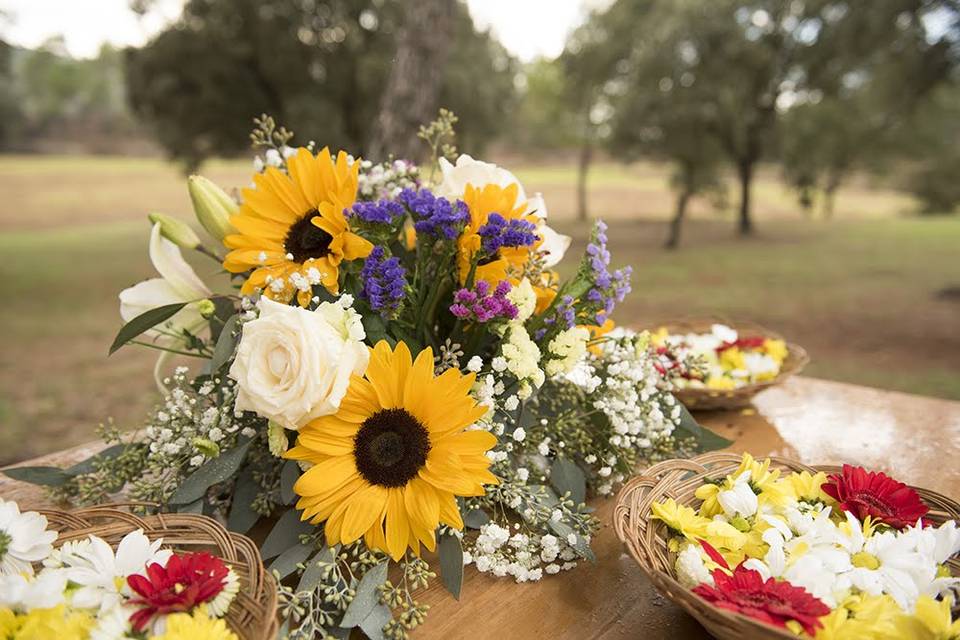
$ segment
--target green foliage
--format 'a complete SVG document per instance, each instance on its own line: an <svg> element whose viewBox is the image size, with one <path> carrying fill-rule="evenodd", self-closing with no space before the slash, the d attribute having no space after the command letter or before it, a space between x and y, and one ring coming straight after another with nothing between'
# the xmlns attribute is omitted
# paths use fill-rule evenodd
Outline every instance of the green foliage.
<svg viewBox="0 0 960 640"><path fill-rule="evenodd" d="M296 131L310 131L320 146L349 149L357 155L369 138L393 56L395 33L404 8L399 0L332 0L310 3L287 0L189 0L180 19L143 48L128 51L126 77L133 109L149 126L169 154L191 168L212 155L232 155L243 151L251 117L267 112ZM457 3L454 34L439 101L461 117L460 133L468 149L480 149L498 129L499 121L511 98L513 61L489 34L476 33L465 7Z"/></svg>
<svg viewBox="0 0 960 640"><path fill-rule="evenodd" d="M915 113L909 126L904 127L899 140L906 156L906 160L901 180L902 185L917 197L921 204L921 212L928 214L953 212L960 203L960 118L960 86L954 83L937 91L932 100Z"/></svg>

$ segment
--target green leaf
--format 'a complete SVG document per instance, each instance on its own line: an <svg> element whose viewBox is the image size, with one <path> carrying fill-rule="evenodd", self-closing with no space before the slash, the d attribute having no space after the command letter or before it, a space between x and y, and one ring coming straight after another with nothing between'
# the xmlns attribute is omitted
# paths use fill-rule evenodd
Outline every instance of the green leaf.
<svg viewBox="0 0 960 640"><path fill-rule="evenodd" d="M575 462L566 458L556 458L551 467L550 482L560 496L569 492L571 499L577 504L584 503L586 496L586 481L584 473Z"/></svg>
<svg viewBox="0 0 960 640"><path fill-rule="evenodd" d="M213 354L210 361L210 371L213 373L218 371L230 358L233 354L237 341L234 332L238 322L238 315L234 314L225 323L216 343Z"/></svg>
<svg viewBox="0 0 960 640"><path fill-rule="evenodd" d="M393 342L386 333L386 326L382 317L378 313L362 314L361 321L364 327L367 340L370 344L374 345L381 340L388 340L393 347Z"/></svg>
<svg viewBox="0 0 960 640"><path fill-rule="evenodd" d="M295 460L287 460L283 466L281 472L280 483L281 499L284 504L292 504L296 496L294 492L294 485L301 474L299 466Z"/></svg>
<svg viewBox="0 0 960 640"><path fill-rule="evenodd" d="M202 514L204 506L204 499L200 498L192 502L182 505L177 506L175 510L177 513Z"/></svg>
<svg viewBox="0 0 960 640"><path fill-rule="evenodd" d="M373 608L369 615L360 624L360 628L370 640L387 640L382 630L392 618L392 613L389 607L381 603L377 603Z"/></svg>
<svg viewBox="0 0 960 640"><path fill-rule="evenodd" d="M281 580L293 573L297 570L297 565L305 561L314 549L314 545L298 543L294 546L287 549L271 563L268 569L271 573L275 570L278 572Z"/></svg>
<svg viewBox="0 0 960 640"><path fill-rule="evenodd" d="M472 509L465 514L463 519L466 526L473 529L479 529L490 521L489 515L481 509Z"/></svg>
<svg viewBox="0 0 960 640"><path fill-rule="evenodd" d="M73 476L60 468L51 466L30 466L26 467L17 467L3 470L2 472L9 477L16 480L36 485L58 487L73 479Z"/></svg>
<svg viewBox="0 0 960 640"><path fill-rule="evenodd" d="M374 608L379 602L379 596L378 587L386 581L387 577L388 560L384 561L370 569L364 574L356 588L356 594L344 614L340 626L344 628L356 627L368 617Z"/></svg>
<svg viewBox="0 0 960 640"><path fill-rule="evenodd" d="M169 500L173 504L187 504L203 497L209 487L229 479L236 474L244 460L252 441L248 439L240 444L217 457L205 463L189 476L185 478Z"/></svg>
<svg viewBox="0 0 960 640"><path fill-rule="evenodd" d="M260 519L260 514L251 507L260 490L260 486L253 477L252 470L248 467L239 475L233 494L232 502L227 521L228 530L243 534L247 532Z"/></svg>
<svg viewBox="0 0 960 640"><path fill-rule="evenodd" d="M334 559L334 551L328 547L324 547L306 563L306 568L297 586L297 591L313 591L322 581L324 570L320 563L332 563Z"/></svg>
<svg viewBox="0 0 960 640"><path fill-rule="evenodd" d="M705 428L698 423L688 409L681 403L678 402L680 409L680 420L675 432L681 438L684 434L694 438L697 444L697 452L704 452L722 449L730 446L733 442L718 435L709 429ZM671 410L670 407L664 406L664 413L668 415Z"/></svg>
<svg viewBox="0 0 960 640"><path fill-rule="evenodd" d="M111 355L131 340L148 330L172 317L184 307L189 302L180 302L155 308L145 312L134 318L121 328L109 350L109 355Z"/></svg>
<svg viewBox="0 0 960 640"><path fill-rule="evenodd" d="M439 542L439 557L441 572L441 578L444 585L454 598L459 600L463 579L463 554L461 541L456 535L443 535Z"/></svg>
<svg viewBox="0 0 960 640"><path fill-rule="evenodd" d="M214 314L210 321L211 340L218 341L221 334L230 318L236 314L236 306L234 302L231 298L222 296L218 296L210 298L214 304L215 308Z"/></svg>
<svg viewBox="0 0 960 640"><path fill-rule="evenodd" d="M288 509L279 519L261 546L261 555L264 560L272 558L280 554L298 542L301 535L307 535L315 532L316 528L308 522L300 521L300 512L294 509Z"/></svg>
<svg viewBox="0 0 960 640"><path fill-rule="evenodd" d="M129 445L122 443L111 446L84 460L64 470L64 472L72 476L77 476L95 472L95 463L99 461L106 460L117 457L125 451Z"/></svg>
<svg viewBox="0 0 960 640"><path fill-rule="evenodd" d="M576 540L574 544L570 545L579 556L592 562L596 562L596 558L595 554L584 537L576 533ZM561 521L556 521L550 520L549 525L550 529L565 542L569 545L568 536L575 533L569 525Z"/></svg>

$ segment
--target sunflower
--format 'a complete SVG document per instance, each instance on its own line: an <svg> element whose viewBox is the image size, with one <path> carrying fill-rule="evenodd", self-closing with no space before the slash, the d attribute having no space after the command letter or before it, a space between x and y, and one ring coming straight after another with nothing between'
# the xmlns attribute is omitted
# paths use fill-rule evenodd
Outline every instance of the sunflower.
<svg viewBox="0 0 960 640"><path fill-rule="evenodd" d="M393 351L384 340L373 347L365 377L354 376L337 413L311 421L298 434L297 444L284 457L314 464L294 484L302 519L318 524L324 521L327 544L348 544L363 536L368 546L386 551L396 560L403 556L409 546L417 554L421 544L434 551L436 527L441 523L461 530L463 526L455 496L482 496L485 485L499 482L488 469L490 462L485 453L496 444L496 437L484 430L464 430L487 412L468 395L476 376L451 369L435 377L432 349L421 351L414 362L407 346L401 341Z"/></svg>
<svg viewBox="0 0 960 640"><path fill-rule="evenodd" d="M231 250L224 260L224 268L233 274L254 270L242 286L241 293L248 295L260 290L271 299L288 304L296 293L300 306L307 306L312 296L312 285L321 284L332 293L337 293L340 262L366 257L372 249L372 243L351 232L343 212L353 204L357 193L359 162L349 163L346 152L339 152L335 162L326 147L316 157L308 149L300 148L287 162L289 175L272 166L254 177L255 188L242 190L244 204L230 220L239 233L227 236L223 243Z"/></svg>
<svg viewBox="0 0 960 640"><path fill-rule="evenodd" d="M468 278L474 258L481 247L480 228L488 222L490 214L497 213L507 220L522 219L539 226L539 220L534 214L526 212L527 206L525 201L518 202L519 188L515 182L505 187L495 184L487 184L480 188L468 183L466 187L462 199L469 209L470 219L458 242L458 266L460 283L464 284ZM476 268L475 281L483 280L493 284L507 279L525 266L531 255L542 242L541 237L534 246L526 247L510 247L501 249L493 259L486 259Z"/></svg>

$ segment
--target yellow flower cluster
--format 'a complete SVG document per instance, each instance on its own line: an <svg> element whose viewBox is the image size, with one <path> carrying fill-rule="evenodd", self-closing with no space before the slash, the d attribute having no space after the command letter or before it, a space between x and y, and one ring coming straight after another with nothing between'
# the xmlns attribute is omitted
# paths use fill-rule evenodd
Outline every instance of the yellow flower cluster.
<svg viewBox="0 0 960 640"><path fill-rule="evenodd" d="M56 637L65 640L88 640L97 621L89 612L76 610L62 604L52 608L34 609L26 613L17 613L7 608L0 608L0 640L49 640ZM149 640L238 640L238 636L229 629L223 619L213 618L208 615L204 607L197 607L192 614L184 613L171 614L166 619L166 631L159 636L150 636Z"/></svg>

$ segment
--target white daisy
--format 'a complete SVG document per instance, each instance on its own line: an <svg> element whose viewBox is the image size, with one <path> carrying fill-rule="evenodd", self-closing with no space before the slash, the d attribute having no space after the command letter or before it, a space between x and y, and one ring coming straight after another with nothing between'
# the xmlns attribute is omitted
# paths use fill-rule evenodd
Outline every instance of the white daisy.
<svg viewBox="0 0 960 640"><path fill-rule="evenodd" d="M111 609L98 615L95 626L90 631L89 640L134 640L135 636L132 635L132 627L130 623L130 616L137 609L118 605Z"/></svg>
<svg viewBox="0 0 960 640"><path fill-rule="evenodd" d="M212 616L219 617L225 616L231 604L240 590L240 583L239 578L232 568L230 568L227 575L224 580L223 588L212 601L208 605L209 612Z"/></svg>
<svg viewBox="0 0 960 640"><path fill-rule="evenodd" d="M118 545L116 552L101 538L90 536L88 547L75 549L70 558L64 558L67 574L71 582L81 585L73 595L73 606L84 608L99 608L102 612L114 608L133 593L127 584L126 578L135 573L142 573L149 564L157 563L164 566L173 552L161 549L162 540L150 541L140 529L126 535Z"/></svg>
<svg viewBox="0 0 960 640"><path fill-rule="evenodd" d="M691 588L704 583L713 586L714 580L708 568L707 568L700 550L697 545L687 544L678 555L675 566L677 578L681 585L687 588Z"/></svg>
<svg viewBox="0 0 960 640"><path fill-rule="evenodd" d="M67 577L64 571L58 570L45 570L35 577L22 574L14 574L0 575L0 608L7 608L22 611L37 609L52 608L64 602L64 594L67 584Z"/></svg>
<svg viewBox="0 0 960 640"><path fill-rule="evenodd" d="M47 531L47 518L35 512L21 512L16 502L0 500L0 574L33 574L32 564L43 560L52 550L52 544L58 536L57 531Z"/></svg>

